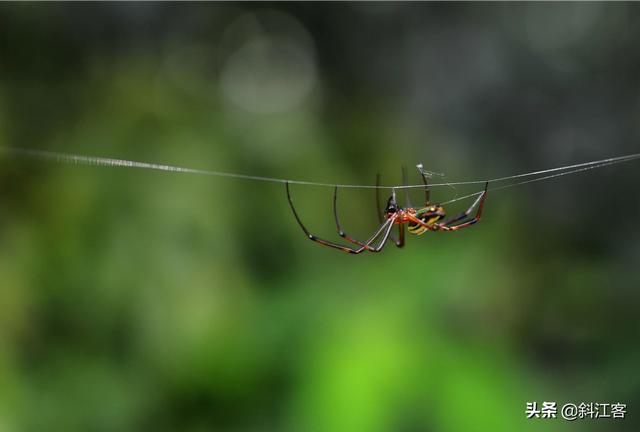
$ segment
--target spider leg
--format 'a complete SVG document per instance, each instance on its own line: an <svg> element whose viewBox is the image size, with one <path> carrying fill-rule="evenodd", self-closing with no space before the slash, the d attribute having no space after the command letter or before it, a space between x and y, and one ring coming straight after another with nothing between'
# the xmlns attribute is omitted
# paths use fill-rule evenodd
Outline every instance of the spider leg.
<svg viewBox="0 0 640 432"><path fill-rule="evenodd" d="M394 238L394 242L398 248L403 248L405 244L405 224L399 224L398 229L399 235L399 239L396 241ZM402 166L402 176L403 186L408 186L408 181L407 170L405 166ZM408 188L405 188L405 198L407 207L413 208L413 205L411 201L409 190Z"/></svg>
<svg viewBox="0 0 640 432"><path fill-rule="evenodd" d="M400 224L398 225L399 235L399 241L395 243L398 248L403 248L405 244L405 224Z"/></svg>
<svg viewBox="0 0 640 432"><path fill-rule="evenodd" d="M380 252L384 247L389 237L395 221L397 217L398 216L394 216L388 220L390 221L385 233L382 238L381 242L379 244L375 249L371 250L371 252Z"/></svg>
<svg viewBox="0 0 640 432"><path fill-rule="evenodd" d="M351 243L355 244L364 248L369 251L374 252L379 252L381 248L376 250L376 248L369 246L381 232L380 228L374 236L370 238L367 242L363 242L352 237L345 233L341 226L338 215L337 208L337 195L338 187L335 187L334 192L333 208L336 225L337 230L340 237ZM384 226L391 219L387 219L387 221L382 222L382 226ZM381 214L379 218L384 219Z"/></svg>
<svg viewBox="0 0 640 432"><path fill-rule="evenodd" d="M401 168L402 172L402 182L403 186L407 186L408 184L408 179L406 166L402 166ZM405 201L406 207L410 207L413 208L413 203L412 205L408 187L404 189L405 193Z"/></svg>
<svg viewBox="0 0 640 432"><path fill-rule="evenodd" d="M368 250L372 250L373 248L363 242L356 239L352 237L345 233L341 226L338 215L337 208L337 197L338 187L336 186L334 190L333 205L333 209L336 226L339 236L351 243L363 247ZM382 216L380 214L380 222L383 223Z"/></svg>
<svg viewBox="0 0 640 432"><path fill-rule="evenodd" d="M380 188L379 188L381 181L381 177L379 173L377 173L376 178L376 187L375 191L376 197L376 211L380 223L383 223L384 217L380 204ZM397 239L393 233L390 236L392 241L396 244L396 246L400 248L404 245L404 241Z"/></svg>
<svg viewBox="0 0 640 432"><path fill-rule="evenodd" d="M442 225L449 225L456 222L460 221L468 217L471 212L482 200L483 203L487 192L488 183L485 184L485 189L468 209L462 213L454 217L446 219L439 224ZM482 210L480 207L479 212L480 210L480 214Z"/></svg>
<svg viewBox="0 0 640 432"><path fill-rule="evenodd" d="M461 215L455 217L449 221L441 223L427 224L420 219L414 216L409 216L409 219L413 222L422 226L432 231L453 231L470 226L478 222L481 218L482 213L487 193L488 181L485 186L485 190L482 193L469 209ZM478 209L475 216L469 220L453 226L451 224L466 218L476 205Z"/></svg>
<svg viewBox="0 0 640 432"><path fill-rule="evenodd" d="M354 254L358 254L368 249L364 246L358 248L354 248L329 241L321 239L310 233L301 221L295 209L290 195L289 182L285 183L288 201L295 218L297 222L309 239L322 245L340 250L346 253ZM373 251L379 252L382 248L387 239L395 218L386 220L369 240L366 244L367 247L386 229L383 239L378 247L373 249Z"/></svg>
<svg viewBox="0 0 640 432"><path fill-rule="evenodd" d="M423 182L425 186L425 207L429 205L430 203L430 190L428 186L428 182L426 177L422 169L419 169Z"/></svg>
<svg viewBox="0 0 640 432"><path fill-rule="evenodd" d="M481 218L482 213L487 194L488 182L486 182L484 190L472 205L463 213L455 217L436 224L437 229L445 231L453 231L470 226L478 222ZM469 220L465 220L476 206L478 208L474 217ZM455 225L451 225L461 221L464 221Z"/></svg>

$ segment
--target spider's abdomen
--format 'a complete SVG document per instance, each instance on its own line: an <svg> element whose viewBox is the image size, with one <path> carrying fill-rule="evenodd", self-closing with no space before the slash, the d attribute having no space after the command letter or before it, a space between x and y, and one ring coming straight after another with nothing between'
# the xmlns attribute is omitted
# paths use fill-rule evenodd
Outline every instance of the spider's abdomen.
<svg viewBox="0 0 640 432"><path fill-rule="evenodd" d="M408 229L409 233L416 235L420 235L424 233L427 229L425 226L418 224L414 222L409 222L408 225Z"/></svg>
<svg viewBox="0 0 640 432"><path fill-rule="evenodd" d="M431 230L432 227L435 228L435 225L445 216L444 210L440 207L431 206L423 209L418 210L415 214L422 223L422 224L415 222L409 221L408 230L411 234L420 235L427 231Z"/></svg>

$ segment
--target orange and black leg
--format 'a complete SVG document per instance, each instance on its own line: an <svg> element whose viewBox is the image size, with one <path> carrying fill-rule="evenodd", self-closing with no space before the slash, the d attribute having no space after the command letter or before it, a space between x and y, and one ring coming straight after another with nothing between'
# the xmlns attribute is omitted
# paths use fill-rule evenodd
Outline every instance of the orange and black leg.
<svg viewBox="0 0 640 432"><path fill-rule="evenodd" d="M481 218L483 209L487 194L488 182L486 182L484 190L472 205L464 212L457 216L436 224L435 225L439 230L448 231L453 231L470 226L478 222ZM477 205L478 209L474 217L465 221Z"/></svg>
<svg viewBox="0 0 640 432"><path fill-rule="evenodd" d="M376 187L375 191L376 197L376 211L380 223L383 223L384 219L384 215L383 215L381 206L380 205L380 188L379 188L381 181L381 177L379 173L376 176ZM390 236L392 241L394 242L397 247L402 248L404 245L404 238L400 239L396 239L395 235L391 234ZM401 233L401 236L404 236L404 233ZM400 229L402 230L402 226Z"/></svg>
<svg viewBox="0 0 640 432"><path fill-rule="evenodd" d="M369 250L373 252L379 252L384 246L388 238L395 219L389 219L385 221L368 241L358 248L354 248L329 241L321 239L309 232L301 221L294 207L290 194L289 185L287 181L286 186L287 197L292 211L297 222L309 239L322 245L340 250L346 253L354 254L358 254L366 250ZM377 247L371 248L371 244L382 234L382 238Z"/></svg>
<svg viewBox="0 0 640 432"><path fill-rule="evenodd" d="M405 195L405 207L413 208L413 205L410 197L409 188L404 187ZM408 181L407 170L405 166L401 166L402 176L402 182L403 186L408 186Z"/></svg>
<svg viewBox="0 0 640 432"><path fill-rule="evenodd" d="M396 245L399 249L400 248L404 247L405 243L405 224L402 223L398 225L399 235L399 239L397 243L396 241Z"/></svg>
<svg viewBox="0 0 640 432"><path fill-rule="evenodd" d="M336 186L334 190L333 205L333 209L336 226L339 236L351 243L362 247L372 252L375 248L370 246L365 242L356 239L348 235L342 228L339 219L337 209L337 197L338 187ZM382 218L381 217L380 223L384 225Z"/></svg>
<svg viewBox="0 0 640 432"><path fill-rule="evenodd" d="M430 190L428 186L428 182L426 176L422 170L423 169L419 169L420 175L421 173L422 180L425 186L424 191L425 189L425 207L429 206L430 204Z"/></svg>
<svg viewBox="0 0 640 432"><path fill-rule="evenodd" d="M370 245L375 238L375 237L370 238L367 242L363 242L352 237L347 234L342 228L339 219L337 209L337 192L338 188L336 187L334 191L334 196L333 207L334 215L336 226L339 236L352 243L365 248L366 249L371 252L380 252L381 249L379 249ZM402 247L404 243L404 234L405 233L401 232L401 240L396 243L398 247ZM387 221L381 222L383 227L390 219L387 219Z"/></svg>

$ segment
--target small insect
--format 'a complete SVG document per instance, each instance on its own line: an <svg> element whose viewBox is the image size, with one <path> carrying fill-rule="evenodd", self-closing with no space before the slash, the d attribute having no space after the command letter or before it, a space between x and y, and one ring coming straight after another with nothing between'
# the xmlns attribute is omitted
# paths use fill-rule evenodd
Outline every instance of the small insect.
<svg viewBox="0 0 640 432"><path fill-rule="evenodd" d="M289 204L296 220L309 239L322 245L340 250L350 254L358 254L365 251L377 253L383 249L389 238L400 248L405 245L405 225L408 225L408 230L410 234L421 235L428 231L454 231L471 226L480 220L487 194L488 182L486 182L484 190L466 211L454 217L445 219L446 213L442 205L430 203L430 192L425 172L419 169L425 188L425 206L416 210L411 203L408 190L405 189L407 207L403 208L398 205L394 188L383 212L380 212L380 199L379 188L376 188L376 205L380 226L368 240L364 242L358 240L345 233L340 224L337 209L337 198L338 186L334 188L333 207L335 222L339 236L356 246L343 245L322 239L310 233L301 221L294 207L290 193L289 182L286 182L286 191ZM391 232L394 225L398 225L398 237L396 238ZM403 184L407 184L406 169L402 168ZM473 208L477 208L475 215L470 218ZM380 186L380 177L378 173L376 185Z"/></svg>

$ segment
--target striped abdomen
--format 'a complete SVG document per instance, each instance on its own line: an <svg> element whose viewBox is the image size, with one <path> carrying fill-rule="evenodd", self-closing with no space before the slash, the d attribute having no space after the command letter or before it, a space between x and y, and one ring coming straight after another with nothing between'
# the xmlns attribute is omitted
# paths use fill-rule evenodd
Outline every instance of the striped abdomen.
<svg viewBox="0 0 640 432"><path fill-rule="evenodd" d="M409 222L408 226L408 230L411 234L420 235L429 230L430 229L423 225L413 222ZM441 219L441 215L433 215L427 219L428 218L420 218L426 225L430 226L434 225L437 221Z"/></svg>
<svg viewBox="0 0 640 432"><path fill-rule="evenodd" d="M408 227L409 234L410 233L416 235L420 235L427 231L427 228L422 225L418 224L414 222L409 222Z"/></svg>
<svg viewBox="0 0 640 432"><path fill-rule="evenodd" d="M415 222L409 221L408 230L411 234L420 235L427 231L445 216L444 209L440 206L433 205L417 210L415 216L424 224L420 224Z"/></svg>

